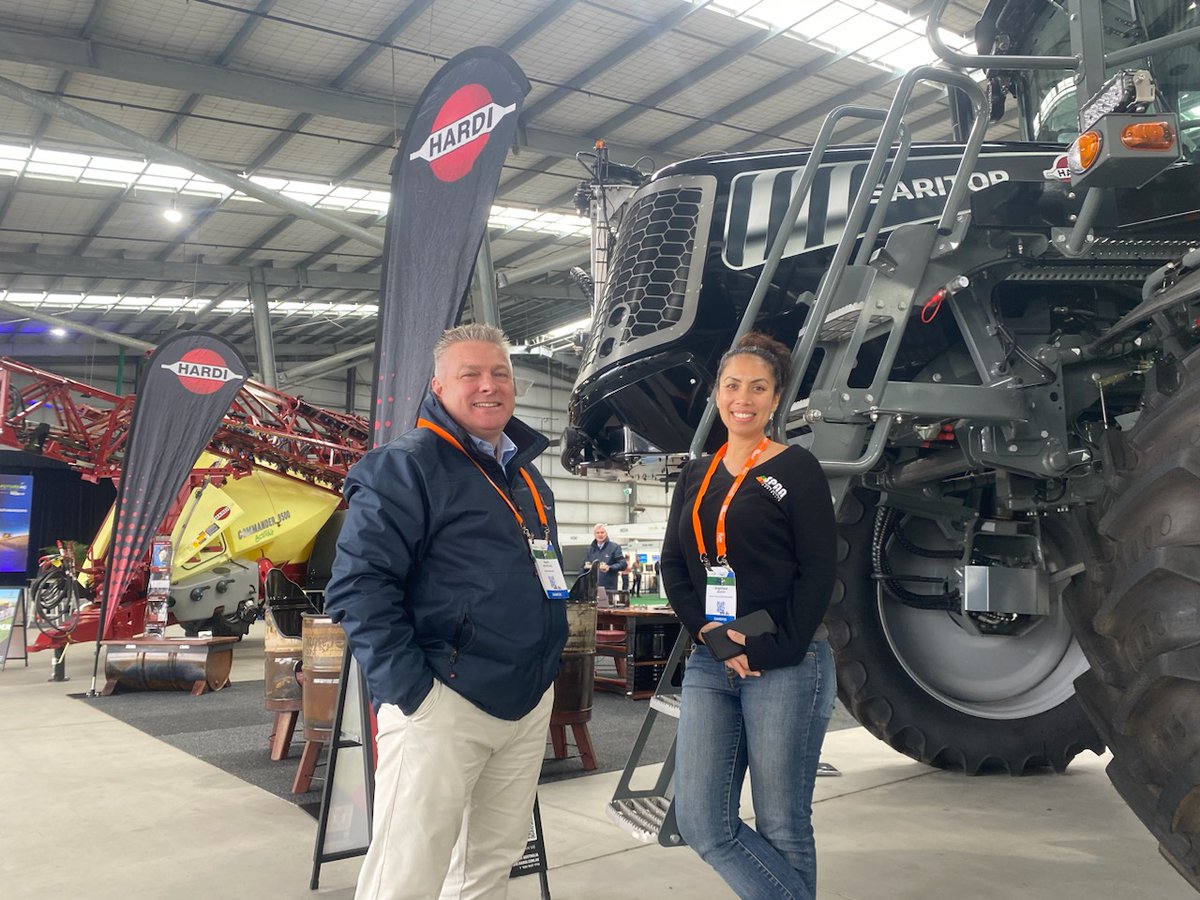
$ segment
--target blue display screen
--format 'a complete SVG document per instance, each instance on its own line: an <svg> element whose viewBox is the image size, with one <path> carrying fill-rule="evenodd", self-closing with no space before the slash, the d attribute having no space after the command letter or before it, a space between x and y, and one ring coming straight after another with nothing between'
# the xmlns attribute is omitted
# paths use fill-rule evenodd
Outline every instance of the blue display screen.
<svg viewBox="0 0 1200 900"><path fill-rule="evenodd" d="M20 475L0 474L0 574L24 573L27 568L32 511L33 479L32 475Z"/></svg>

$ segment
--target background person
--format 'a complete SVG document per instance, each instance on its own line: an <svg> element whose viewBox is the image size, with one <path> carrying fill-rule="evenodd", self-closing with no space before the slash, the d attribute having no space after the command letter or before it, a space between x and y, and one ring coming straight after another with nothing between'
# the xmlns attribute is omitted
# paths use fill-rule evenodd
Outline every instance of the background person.
<svg viewBox="0 0 1200 900"><path fill-rule="evenodd" d="M741 898L815 898L816 866L811 820L812 789L821 746L836 695L833 659L821 622L830 599L835 574L835 527L829 486L817 461L807 450L774 442L765 437L787 378L790 351L764 335L747 334L720 360L715 403L728 432L728 442L715 456L690 461L682 470L674 493L661 559L661 572L673 609L698 643L685 669L676 755L675 804L680 834ZM707 590L705 554L713 567L722 549L735 578L737 616L766 609L778 631L748 637L731 630L728 636L746 651L720 663L704 644L704 633L718 626L714 612L722 595ZM749 767L757 831L739 818L740 792Z"/></svg>
<svg viewBox="0 0 1200 900"><path fill-rule="evenodd" d="M585 556L583 571L587 572L595 568L597 572L597 586L605 588L609 593L618 590L618 574L627 568L628 564L620 546L609 539L606 525L598 522L593 529L594 539L589 546Z"/></svg>
<svg viewBox="0 0 1200 900"><path fill-rule="evenodd" d="M504 333L490 326L468 325L448 330L434 347L435 373L416 428L370 453L350 471L344 492L349 505L325 598L326 610L342 625L378 712L378 752L372 841L358 879L357 900L506 897L510 868L525 848L553 698L553 686L567 632L564 600L550 597L537 572L531 539L557 541L551 493L531 462L547 447L547 440L512 416L515 405L512 370Z"/></svg>

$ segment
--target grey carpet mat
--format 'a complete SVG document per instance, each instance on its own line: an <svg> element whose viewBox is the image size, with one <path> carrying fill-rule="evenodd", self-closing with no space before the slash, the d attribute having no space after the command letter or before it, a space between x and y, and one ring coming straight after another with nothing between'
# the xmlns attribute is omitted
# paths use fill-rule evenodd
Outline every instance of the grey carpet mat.
<svg viewBox="0 0 1200 900"><path fill-rule="evenodd" d="M237 682L222 690L195 697L183 692L123 692L93 699L81 698L111 716L265 790L312 811L319 805L324 757L309 792L295 795L290 790L303 746L302 723L297 728L288 759L271 762L268 744L273 714L264 708L263 681ZM590 774L582 769L570 727L567 731L568 757L562 760L555 760L548 742L540 781L544 783L623 768L646 715L648 702L629 700L620 695L595 692L589 730L598 767ZM663 761L674 737L674 720L659 715L650 734L641 762L647 764ZM829 729L834 730L858 724L838 705Z"/></svg>

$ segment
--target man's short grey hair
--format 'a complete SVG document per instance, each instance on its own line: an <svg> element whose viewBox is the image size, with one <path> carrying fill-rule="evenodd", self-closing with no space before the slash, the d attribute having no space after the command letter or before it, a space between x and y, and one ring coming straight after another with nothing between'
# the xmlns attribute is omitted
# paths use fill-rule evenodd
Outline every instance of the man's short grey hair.
<svg viewBox="0 0 1200 900"><path fill-rule="evenodd" d="M604 528L607 532L608 528L607 523L596 523L593 527L593 531L599 528Z"/></svg>
<svg viewBox="0 0 1200 900"><path fill-rule="evenodd" d="M434 347L433 354L435 368L442 357L449 348L456 344L464 342L479 342L492 343L501 349L508 358L510 350L510 345L506 334L498 327L480 323L470 323L447 329L438 339Z"/></svg>

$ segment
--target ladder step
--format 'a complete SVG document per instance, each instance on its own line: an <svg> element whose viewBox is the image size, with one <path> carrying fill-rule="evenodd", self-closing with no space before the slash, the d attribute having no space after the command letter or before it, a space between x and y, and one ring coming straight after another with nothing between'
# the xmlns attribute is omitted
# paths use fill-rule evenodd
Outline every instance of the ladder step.
<svg viewBox="0 0 1200 900"><path fill-rule="evenodd" d="M606 807L606 813L611 821L634 838L645 843L653 843L657 841L665 819L671 807L671 800L663 796L642 796L612 800Z"/></svg>
<svg viewBox="0 0 1200 900"><path fill-rule="evenodd" d="M819 335L819 340L824 343L848 341L864 308L864 303L860 301L830 311L821 325ZM887 321L888 317L876 314L870 317L870 325L876 325ZM799 333L803 335L805 328Z"/></svg>
<svg viewBox="0 0 1200 900"><path fill-rule="evenodd" d="M668 694L656 694L650 698L650 707L658 712L672 717L676 719L680 718L681 700L681 696L678 692Z"/></svg>

